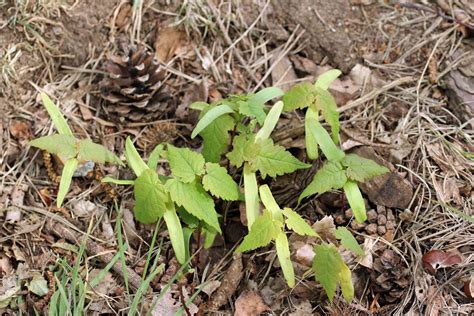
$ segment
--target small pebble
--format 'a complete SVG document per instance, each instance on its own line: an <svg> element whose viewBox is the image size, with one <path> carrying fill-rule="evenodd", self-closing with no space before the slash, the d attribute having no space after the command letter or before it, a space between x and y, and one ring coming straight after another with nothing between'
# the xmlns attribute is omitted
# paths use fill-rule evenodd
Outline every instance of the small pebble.
<svg viewBox="0 0 474 316"><path fill-rule="evenodd" d="M376 234L377 232L378 227L377 224L373 223L371 224L370 224L365 227L365 231L370 235Z"/></svg>
<svg viewBox="0 0 474 316"><path fill-rule="evenodd" d="M372 209L367 212L367 218L369 222L369 223L373 223L377 222L377 219L378 215L376 210Z"/></svg>
<svg viewBox="0 0 474 316"><path fill-rule="evenodd" d="M384 226L378 226L377 231L378 234L380 235L384 235L387 231L386 227Z"/></svg>
<svg viewBox="0 0 474 316"><path fill-rule="evenodd" d="M385 225L387 222L387 217L384 215L379 215L377 218L377 224L380 225Z"/></svg>

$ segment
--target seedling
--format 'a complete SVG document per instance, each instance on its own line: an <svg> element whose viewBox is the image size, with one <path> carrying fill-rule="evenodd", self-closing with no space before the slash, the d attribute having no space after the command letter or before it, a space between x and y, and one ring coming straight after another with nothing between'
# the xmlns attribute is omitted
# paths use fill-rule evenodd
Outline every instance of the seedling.
<svg viewBox="0 0 474 316"><path fill-rule="evenodd" d="M35 139L29 142L30 145L48 151L49 153L57 155L64 164L61 176L57 198L57 207L61 207L64 199L68 191L74 174L80 164L89 161L102 164L107 162L116 164L123 165L119 158L103 146L95 143L88 139L79 140L75 138L65 119L58 108L45 93L41 93L42 101L58 132L59 133Z"/></svg>
<svg viewBox="0 0 474 316"><path fill-rule="evenodd" d="M171 242L177 258L180 263L184 263L189 256L188 245L192 231L200 226L209 238L221 232L218 217L213 199L210 194L217 198L228 200L237 200L239 196L238 184L228 175L227 170L215 163L206 163L202 155L187 148L177 148L168 144L165 151L162 144L158 145L151 153L147 164L142 160L132 142L130 138L126 139L125 154L127 162L137 177L134 181L115 180L107 177L102 180L106 182L113 182L119 184L130 184L134 186L135 204L134 213L137 220L145 224L154 223L163 217L169 232ZM155 171L160 157L167 158L171 171L171 177L160 175ZM180 217L190 224L190 228L183 230L181 225ZM181 216L178 217L177 208Z"/></svg>

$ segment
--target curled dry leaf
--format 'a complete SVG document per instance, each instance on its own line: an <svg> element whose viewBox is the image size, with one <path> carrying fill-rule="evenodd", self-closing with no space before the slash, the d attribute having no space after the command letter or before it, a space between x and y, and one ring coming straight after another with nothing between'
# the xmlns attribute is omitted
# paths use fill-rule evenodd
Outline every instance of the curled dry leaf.
<svg viewBox="0 0 474 316"><path fill-rule="evenodd" d="M185 32L176 27L165 27L157 32L157 36L154 45L156 53L156 57L160 62L165 63L171 60L176 53L180 49L186 45L187 37Z"/></svg>
<svg viewBox="0 0 474 316"><path fill-rule="evenodd" d="M255 291L244 291L237 299L235 303L235 316L255 316L259 315L265 311L269 309L269 308L264 302L261 296Z"/></svg>
<svg viewBox="0 0 474 316"><path fill-rule="evenodd" d="M441 268L450 267L454 265L462 263L462 258L460 254L456 252L447 252L440 250L434 249L424 254L422 258L422 262L425 269L431 274L435 274L438 269Z"/></svg>
<svg viewBox="0 0 474 316"><path fill-rule="evenodd" d="M312 245L306 244L299 248L296 252L296 258L295 258L298 263L311 267L313 259L315 255Z"/></svg>

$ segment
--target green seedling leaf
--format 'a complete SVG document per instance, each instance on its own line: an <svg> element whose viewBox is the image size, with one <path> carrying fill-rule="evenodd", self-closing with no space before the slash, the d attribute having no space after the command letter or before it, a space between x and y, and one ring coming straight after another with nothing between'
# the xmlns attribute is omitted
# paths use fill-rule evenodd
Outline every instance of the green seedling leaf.
<svg viewBox="0 0 474 316"><path fill-rule="evenodd" d="M60 208L67 193L69 189L74 173L77 168L78 163L78 159L72 158L65 162L61 176L61 178L58 191L57 200L57 207Z"/></svg>
<svg viewBox="0 0 474 316"><path fill-rule="evenodd" d="M217 234L216 230L203 228L203 230L202 230L205 236L204 244L203 245L205 249L207 249L211 248L214 243L215 238Z"/></svg>
<svg viewBox="0 0 474 316"><path fill-rule="evenodd" d="M204 129L200 134L203 140L203 148L202 153L206 160L207 161L217 163L220 161L221 156L227 148L229 141L229 132L234 128L235 124L233 118L229 115L226 114L221 116L215 120Z"/></svg>
<svg viewBox="0 0 474 316"><path fill-rule="evenodd" d="M273 218L274 219L283 222L283 219L281 210L279 206L275 200L267 184L264 185L260 186L259 191L262 202L267 210L272 214Z"/></svg>
<svg viewBox="0 0 474 316"><path fill-rule="evenodd" d="M188 227L186 227L182 230L184 237L185 251L185 255L186 261L189 260L190 256L190 243L192 235L194 232L196 230ZM182 265L184 262L183 263L180 262Z"/></svg>
<svg viewBox="0 0 474 316"><path fill-rule="evenodd" d="M188 183L192 182L196 177L204 173L204 167L205 161L202 155L187 148L178 148L168 144L167 149L168 155L168 159L170 166L172 174L183 182Z"/></svg>
<svg viewBox="0 0 474 316"><path fill-rule="evenodd" d="M41 137L30 141L29 143L31 146L39 148L47 151L52 154L55 154L61 157L62 159L67 160L71 158L76 157L77 153L77 149L76 145L77 141L73 136L69 135L54 134L47 136Z"/></svg>
<svg viewBox="0 0 474 316"><path fill-rule="evenodd" d="M260 129L256 135L255 140L256 141L263 141L269 138L277 123L282 112L283 108L284 105L282 101L278 101L271 109L268 114L261 129Z"/></svg>
<svg viewBox="0 0 474 316"><path fill-rule="evenodd" d="M201 184L197 183L196 181L189 183L185 183L175 179L169 179L165 185L166 189L170 194L172 199L177 205L182 206L190 213L199 219L203 221L219 232L221 232L216 211L214 207L214 202L212 198L204 189Z"/></svg>
<svg viewBox="0 0 474 316"><path fill-rule="evenodd" d="M163 153L164 145L162 144L158 144L153 150L150 154L149 159L148 157L147 165L150 169L155 170L156 170L162 151Z"/></svg>
<svg viewBox="0 0 474 316"><path fill-rule="evenodd" d="M261 90L255 94L251 96L247 101L251 104L256 104L263 105L274 98L281 97L284 93L280 88L276 87L268 87Z"/></svg>
<svg viewBox="0 0 474 316"><path fill-rule="evenodd" d="M343 247L352 251L357 255L360 257L364 257L365 253L352 234L346 227L338 227L335 234L336 238L340 240Z"/></svg>
<svg viewBox="0 0 474 316"><path fill-rule="evenodd" d="M65 119L59 109L53 102L49 97L48 95L43 92L40 93L42 100L43 104L52 120L55 127L58 131L59 134L73 136L73 134Z"/></svg>
<svg viewBox="0 0 474 316"><path fill-rule="evenodd" d="M194 138L199 134L210 124L216 119L221 116L225 114L232 113L234 112L230 106L226 104L221 104L207 111L198 123L192 133L191 138Z"/></svg>
<svg viewBox="0 0 474 316"><path fill-rule="evenodd" d="M135 203L134 213L137 220L142 223L147 224L155 223L158 219L162 217L166 209L166 203L170 200L164 187L155 171L150 169L145 169L135 181L134 189Z"/></svg>
<svg viewBox="0 0 474 316"><path fill-rule="evenodd" d="M101 180L102 183L112 183L120 185L134 185L135 181L133 180L125 180L115 179L111 177L107 176L105 178L104 176Z"/></svg>
<svg viewBox="0 0 474 316"><path fill-rule="evenodd" d="M265 210L261 216L257 217L255 221L251 227L247 236L245 236L243 241L236 250L238 253L252 250L268 245L272 240L276 238L278 234L281 230L273 221L271 213Z"/></svg>
<svg viewBox="0 0 474 316"><path fill-rule="evenodd" d="M246 161L250 161L254 159L259 153L261 149L261 143L256 143L253 137L248 138L246 134L240 134L234 138L232 151L226 155L229 160L231 164L238 168Z"/></svg>
<svg viewBox="0 0 474 316"><path fill-rule="evenodd" d="M346 197L355 217L356 221L359 223L363 223L367 219L366 212L365 204L362 195L356 182L348 180L343 187Z"/></svg>
<svg viewBox="0 0 474 316"><path fill-rule="evenodd" d="M326 122L330 125L332 134L332 138L335 144L339 144L339 130L340 128L339 113L337 110L337 106L336 102L334 98L328 91L318 88L316 88L318 94L316 98L316 107L321 110L324 118Z"/></svg>
<svg viewBox="0 0 474 316"><path fill-rule="evenodd" d="M355 154L348 154L343 158L342 163L346 168L346 174L349 179L359 182L363 182L374 177L387 173L389 169L376 163L375 161L369 159L363 158Z"/></svg>
<svg viewBox="0 0 474 316"><path fill-rule="evenodd" d="M253 225L260 213L260 208L258 190L258 186L256 178L256 174L251 170L250 166L246 163L243 168L244 188L245 200L247 223L247 225L250 229Z"/></svg>
<svg viewBox="0 0 474 316"><path fill-rule="evenodd" d="M189 107L194 110L204 111L205 110L210 106L208 103L200 101L196 101L198 102L193 102Z"/></svg>
<svg viewBox="0 0 474 316"><path fill-rule="evenodd" d="M295 286L295 278L293 266L290 257L290 251L288 241L286 234L281 230L276 237L275 242L277 254L282 271L285 278L289 287L292 288Z"/></svg>
<svg viewBox="0 0 474 316"><path fill-rule="evenodd" d="M306 235L309 236L318 236L317 234L311 226L297 213L291 209L289 208L285 208L281 211L286 218L285 222L287 227L291 230L298 234L302 236Z"/></svg>
<svg viewBox="0 0 474 316"><path fill-rule="evenodd" d="M321 194L329 191L333 189L340 189L347 182L347 178L344 170L341 163L338 161L327 161L318 171L311 182L303 191L298 200L298 204L304 198L314 194Z"/></svg>
<svg viewBox="0 0 474 316"><path fill-rule="evenodd" d="M327 90L333 81L339 77L342 73L340 70L336 69L332 69L328 71L327 71L320 75L315 83L315 87L322 89Z"/></svg>
<svg viewBox="0 0 474 316"><path fill-rule="evenodd" d="M266 116L265 110L264 112L265 107L263 104L257 103L252 103L243 101L239 101L238 103L239 107L239 113L245 115L249 117L256 118L259 124L263 124L265 120Z"/></svg>
<svg viewBox="0 0 474 316"><path fill-rule="evenodd" d="M186 245L184 239L184 235L182 227L173 205L167 207L167 210L163 214L164 219L167 227L170 238L171 243L177 259L180 264L185 264L187 256L186 255Z"/></svg>
<svg viewBox="0 0 474 316"><path fill-rule="evenodd" d="M202 183L206 191L208 191L213 195L224 200L231 201L238 200L239 196L239 187L238 185L227 172L227 169L222 167L218 164L214 163L206 163L206 175L202 179Z"/></svg>
<svg viewBox="0 0 474 316"><path fill-rule="evenodd" d="M347 273L348 269L336 248L333 244L324 243L320 245L316 245L314 249L315 253L313 261L313 269L316 278L322 285L331 303L335 294L338 282L341 282L341 289L343 290L343 294L346 299L352 299L353 295L353 290L351 297L349 287L347 283L349 282L352 288L352 282L350 276L350 269ZM346 276L349 272L349 278Z"/></svg>
<svg viewBox="0 0 474 316"><path fill-rule="evenodd" d="M315 91L314 86L310 83L306 82L302 82L293 86L283 97L284 107L284 111L289 111L297 109L302 109L309 106L310 104L314 103L315 99Z"/></svg>
<svg viewBox="0 0 474 316"><path fill-rule="evenodd" d="M338 149L326 130L323 127L317 120L310 118L308 120L308 128L311 133L313 137L319 145L322 151L328 160L341 160L344 156L344 152Z"/></svg>
<svg viewBox="0 0 474 316"><path fill-rule="evenodd" d="M318 150L318 144L309 127L311 119L318 121L318 112L313 109L312 107L308 107L306 111L304 125L305 123L305 140L306 150L308 158L313 160L318 158L319 155Z"/></svg>
<svg viewBox="0 0 474 316"><path fill-rule="evenodd" d="M251 162L252 168L260 171L263 179L268 175L273 178L286 173L291 173L299 169L303 169L311 167L311 165L301 162L283 147L278 145L274 145L273 141L269 138L261 142L261 150L256 157Z"/></svg>
<svg viewBox="0 0 474 316"><path fill-rule="evenodd" d="M346 302L350 302L354 297L354 289L352 281L351 272L348 266L344 263L343 263L340 268L340 274L339 272L341 289L344 299L345 297Z"/></svg>
<svg viewBox="0 0 474 316"><path fill-rule="evenodd" d="M129 166L134 172L137 177L139 177L143 171L149 169L138 153L130 137L127 137L125 147L125 155L127 162Z"/></svg>
<svg viewBox="0 0 474 316"><path fill-rule="evenodd" d="M90 139L85 139L78 142L79 151L77 157L79 161L92 161L103 164L107 162L123 166L124 165L120 159L114 154L103 146L98 144L93 143Z"/></svg>

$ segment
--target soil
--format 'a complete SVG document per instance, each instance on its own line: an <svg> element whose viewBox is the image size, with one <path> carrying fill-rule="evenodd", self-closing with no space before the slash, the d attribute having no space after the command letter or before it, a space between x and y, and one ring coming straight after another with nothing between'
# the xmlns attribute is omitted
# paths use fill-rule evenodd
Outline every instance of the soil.
<svg viewBox="0 0 474 316"><path fill-rule="evenodd" d="M339 68L344 73L331 87L341 114L341 147L386 165L392 173L361 185L369 217L365 224L357 224L341 190L297 202L297 198L323 162L322 158L315 160L312 168L267 182L279 203L295 208L325 240L331 241L336 226L348 226L367 253L362 261L340 248L352 271L356 298L347 304L339 292L331 303L310 271L307 255L315 241L289 235L293 260L298 282L292 290L286 286L272 246L240 255L233 255L234 248L248 232L240 203L221 203L223 236L218 236L210 249L202 249L202 236L196 233L191 238L191 251L197 254L191 262L193 269L174 281L173 277L180 268L172 252L165 226L160 226L161 251L151 257L164 267L151 281L139 306L155 315L173 315L191 296L193 300L183 311L188 315L220 314L253 315L407 315L472 314L472 298L463 290L472 282L474 265L474 182L472 101L474 89L471 57L474 44L474 9L469 1L453 1L454 11L447 10L445 0L427 4L410 1L291 1L140 1L81 1L4 1L0 3L0 224L0 314L34 313L47 315L62 267L79 262L81 277L98 274L119 250L115 226L120 222L127 247L124 257L107 272L103 282L88 293L86 314L127 314L131 305L124 279L128 274L132 293L139 287L155 225L142 225L133 218L133 190L125 186L104 185L100 181L103 175L124 179L134 179L129 169L105 165L86 169L83 177L75 177L63 208L54 208L58 185L50 173L60 173L62 165L53 159L51 168L41 152L27 145L29 140L50 134L53 128L37 92L44 91L57 103L77 136L89 138L115 152L122 153L126 137L131 136L142 155L147 157L156 144L166 142L201 150L201 140L189 137L199 115L188 107L194 101L212 102L233 94L248 93L274 84L285 89L299 81L312 81L326 69ZM163 105L158 119L145 107L142 121L112 115L111 107L118 106L101 97L101 85L107 76L107 61L115 56L124 56L139 45L155 55L166 75L161 92ZM284 114L272 138L305 161L303 114L296 111ZM450 264L425 262L433 252L457 257L455 263ZM78 261L77 249L86 235L86 260ZM40 295L31 289L37 284L46 290ZM117 215L113 201L115 195L121 212Z"/></svg>

